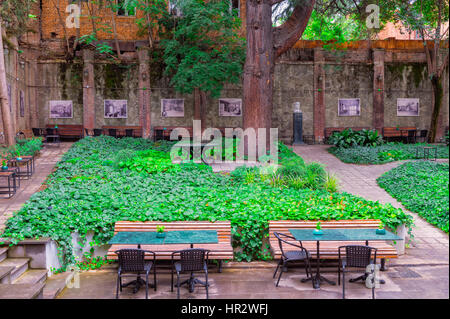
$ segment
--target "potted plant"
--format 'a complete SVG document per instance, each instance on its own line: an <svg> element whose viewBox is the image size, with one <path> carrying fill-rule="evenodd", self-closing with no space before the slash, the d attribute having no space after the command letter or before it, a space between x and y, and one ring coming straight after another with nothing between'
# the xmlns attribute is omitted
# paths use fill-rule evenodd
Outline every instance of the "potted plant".
<svg viewBox="0 0 450 319"><path fill-rule="evenodd" d="M156 227L156 233L157 231L156 237L159 238L164 238L166 234L164 231L165 229L165 227L161 225L157 226Z"/></svg>
<svg viewBox="0 0 450 319"><path fill-rule="evenodd" d="M376 234L383 235L387 232L386 231L384 228L384 223L382 222L380 222L379 227L380 228L376 229Z"/></svg>
<svg viewBox="0 0 450 319"><path fill-rule="evenodd" d="M2 162L1 169L5 171L8 170L7 161L6 159L2 159Z"/></svg>
<svg viewBox="0 0 450 319"><path fill-rule="evenodd" d="M316 225L316 227L313 232L314 235L322 235L323 233L323 232L320 221L318 221Z"/></svg>
<svg viewBox="0 0 450 319"><path fill-rule="evenodd" d="M22 159L22 158L19 151L17 149L17 153L16 151L17 155L16 160L19 161L23 160Z"/></svg>

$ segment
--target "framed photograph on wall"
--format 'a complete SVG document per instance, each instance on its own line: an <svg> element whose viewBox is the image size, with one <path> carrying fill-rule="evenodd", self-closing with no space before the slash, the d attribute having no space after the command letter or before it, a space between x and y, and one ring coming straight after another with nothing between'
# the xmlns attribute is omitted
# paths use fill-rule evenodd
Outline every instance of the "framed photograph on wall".
<svg viewBox="0 0 450 319"><path fill-rule="evenodd" d="M161 113L162 117L184 117L184 99L161 99Z"/></svg>
<svg viewBox="0 0 450 319"><path fill-rule="evenodd" d="M397 116L419 116L419 98L398 98L397 101Z"/></svg>
<svg viewBox="0 0 450 319"><path fill-rule="evenodd" d="M70 100L51 100L53 101L49 101L50 117L51 118L72 118L73 116L73 102Z"/></svg>
<svg viewBox="0 0 450 319"><path fill-rule="evenodd" d="M104 118L127 118L127 100L104 100Z"/></svg>
<svg viewBox="0 0 450 319"><path fill-rule="evenodd" d="M223 99L219 99L219 116L242 116L242 99L232 98L221 98Z"/></svg>
<svg viewBox="0 0 450 319"><path fill-rule="evenodd" d="M19 108L20 117L24 117L25 109L25 98L24 93L21 89L20 93Z"/></svg>
<svg viewBox="0 0 450 319"><path fill-rule="evenodd" d="M360 116L361 111L360 106L360 99L358 98L351 98L349 99L339 99L338 102L338 116Z"/></svg>

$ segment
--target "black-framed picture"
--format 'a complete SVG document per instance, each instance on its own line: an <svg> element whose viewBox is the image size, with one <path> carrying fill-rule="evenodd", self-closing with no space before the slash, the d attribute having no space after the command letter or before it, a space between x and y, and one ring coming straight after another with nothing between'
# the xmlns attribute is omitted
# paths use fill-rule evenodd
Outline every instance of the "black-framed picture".
<svg viewBox="0 0 450 319"><path fill-rule="evenodd" d="M161 116L164 117L184 117L184 99L161 99Z"/></svg>
<svg viewBox="0 0 450 319"><path fill-rule="evenodd" d="M234 98L223 98L219 99L219 116L242 116L242 99Z"/></svg>
<svg viewBox="0 0 450 319"><path fill-rule="evenodd" d="M127 118L127 100L104 100L104 118Z"/></svg>
<svg viewBox="0 0 450 319"><path fill-rule="evenodd" d="M360 99L358 98L349 98L347 99L339 99L338 102L338 116L360 116L361 111L360 106Z"/></svg>
<svg viewBox="0 0 450 319"><path fill-rule="evenodd" d="M70 100L51 100L53 101L49 101L50 117L51 118L72 118L73 116L73 102Z"/></svg>
<svg viewBox="0 0 450 319"><path fill-rule="evenodd" d="M398 98L397 101L397 116L419 116L419 98Z"/></svg>
<svg viewBox="0 0 450 319"><path fill-rule="evenodd" d="M19 109L20 117L24 117L25 113L25 95L23 91L21 89L20 94L19 105Z"/></svg>

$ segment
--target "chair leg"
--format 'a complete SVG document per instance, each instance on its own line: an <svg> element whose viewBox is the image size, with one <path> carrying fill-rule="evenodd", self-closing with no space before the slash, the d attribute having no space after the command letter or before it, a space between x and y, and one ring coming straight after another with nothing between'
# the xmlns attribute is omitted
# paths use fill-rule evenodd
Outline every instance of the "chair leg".
<svg viewBox="0 0 450 319"><path fill-rule="evenodd" d="M154 263L153 267L154 267L153 271L154 277L154 291L158 290L157 289L156 273L156 266Z"/></svg>
<svg viewBox="0 0 450 319"><path fill-rule="evenodd" d="M120 280L120 275L118 275L116 287L116 299L118 299L119 292Z"/></svg>
<svg viewBox="0 0 450 319"><path fill-rule="evenodd" d="M341 268L341 263L339 259L338 266L338 285L340 285L341 271L340 272Z"/></svg>
<svg viewBox="0 0 450 319"><path fill-rule="evenodd" d="M307 259L304 260L305 270L307 278L309 278L308 262L308 261Z"/></svg>
<svg viewBox="0 0 450 319"><path fill-rule="evenodd" d="M342 279L343 295L343 299L345 299L345 269L342 269Z"/></svg>
<svg viewBox="0 0 450 319"><path fill-rule="evenodd" d="M206 269L205 274L205 279L206 279L205 283L206 285L205 284L206 292L206 298L209 299L208 284L208 272Z"/></svg>
<svg viewBox="0 0 450 319"><path fill-rule="evenodd" d="M177 271L177 299L180 299L180 287L179 278L179 274Z"/></svg>
<svg viewBox="0 0 450 319"><path fill-rule="evenodd" d="M122 278L123 277L119 276L120 284L120 292L122 292L122 288L123 286L122 282Z"/></svg>
<svg viewBox="0 0 450 319"><path fill-rule="evenodd" d="M173 292L173 288L174 276L173 268L172 266L171 277L171 292Z"/></svg>
<svg viewBox="0 0 450 319"><path fill-rule="evenodd" d="M218 272L221 273L222 273L222 265L223 261L221 260L219 260Z"/></svg>
<svg viewBox="0 0 450 319"><path fill-rule="evenodd" d="M146 299L148 299L148 292L149 280L148 276L149 274L147 271L146 276L146 286L145 284L146 288L145 286L146 290Z"/></svg>
<svg viewBox="0 0 450 319"><path fill-rule="evenodd" d="M277 282L276 287L278 287L279 283L280 280L283 272L284 270L285 264L283 261L283 265L281 267L279 276Z"/></svg>
<svg viewBox="0 0 450 319"><path fill-rule="evenodd" d="M280 259L279 263L278 263L275 271L273 275L273 277L274 279L279 268L281 263L282 263L282 260Z"/></svg>

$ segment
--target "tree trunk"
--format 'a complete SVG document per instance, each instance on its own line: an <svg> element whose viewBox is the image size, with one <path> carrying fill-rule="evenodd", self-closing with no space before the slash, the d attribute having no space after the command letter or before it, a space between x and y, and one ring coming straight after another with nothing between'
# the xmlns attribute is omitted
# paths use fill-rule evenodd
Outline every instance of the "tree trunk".
<svg viewBox="0 0 450 319"><path fill-rule="evenodd" d="M6 73L4 54L3 43L3 39L2 20L0 16L0 96L1 110L1 114L3 125L3 129L5 137L6 146L10 146L15 144L14 134L12 120L10 110L7 90Z"/></svg>
<svg viewBox="0 0 450 319"><path fill-rule="evenodd" d="M433 94L433 109L431 118L430 129L428 137L428 142L431 143L435 142L438 126L438 121L443 102L443 94L442 77L433 76L431 80L432 84Z"/></svg>
<svg viewBox="0 0 450 319"><path fill-rule="evenodd" d="M200 120L201 122L201 132L203 135L203 132L206 127L205 128L206 122L205 124L206 114L206 94L198 88L194 88L194 120Z"/></svg>
<svg viewBox="0 0 450 319"><path fill-rule="evenodd" d="M258 1L254 0L248 0L246 3L246 28L247 38L246 59L244 67L243 86L243 125L244 129L252 128L256 130L260 128L270 129L271 125L272 115L273 80L274 64L273 33L271 16L272 14L272 8L271 1L265 0ZM269 136L267 131L266 136Z"/></svg>

